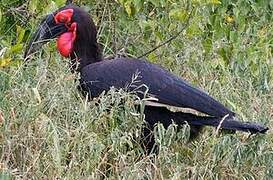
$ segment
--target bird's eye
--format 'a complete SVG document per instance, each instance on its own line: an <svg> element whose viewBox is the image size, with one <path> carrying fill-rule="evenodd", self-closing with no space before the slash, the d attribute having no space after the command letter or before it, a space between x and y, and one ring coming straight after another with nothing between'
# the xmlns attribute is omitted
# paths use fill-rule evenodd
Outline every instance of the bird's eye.
<svg viewBox="0 0 273 180"><path fill-rule="evenodd" d="M71 23L71 19L73 15L73 9L68 9L61 11L56 14L54 18L55 18L55 22L58 23L63 23L68 24L66 23Z"/></svg>
<svg viewBox="0 0 273 180"><path fill-rule="evenodd" d="M66 23L67 21L67 17L65 16L59 16L58 18L58 22L62 23Z"/></svg>

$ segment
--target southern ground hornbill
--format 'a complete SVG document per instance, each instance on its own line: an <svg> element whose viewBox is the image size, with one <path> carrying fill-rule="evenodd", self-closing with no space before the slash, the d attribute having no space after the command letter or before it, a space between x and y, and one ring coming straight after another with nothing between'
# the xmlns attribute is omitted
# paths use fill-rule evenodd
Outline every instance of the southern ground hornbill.
<svg viewBox="0 0 273 180"><path fill-rule="evenodd" d="M165 70L159 66L140 59L126 58L117 58L110 60L103 60L97 40L97 33L96 28L89 14L79 7L70 4L45 17L40 26L30 41L26 49L25 58L27 57L45 42L57 37L57 48L62 56L71 58L72 70L80 73L80 82L81 90L84 94L88 93L91 98L99 96L104 91L109 90L112 86L116 88L125 88L132 80L134 74L138 73L138 81L134 83L134 86L130 86L128 90L132 90L144 83L149 89L147 93L154 98L146 106L144 112L148 128L152 128L159 121L166 127L173 122L179 125L187 123L191 126L191 135L197 134L202 126L205 125L216 127L221 127L222 129L235 130L253 133L265 133L269 128L255 123L237 121L234 113L203 91L193 87L182 79ZM172 112L164 106L174 106L184 110L189 109L202 113L202 116L183 111L177 112ZM147 140L147 147L150 148L154 141L150 140L150 145ZM143 95L139 90L137 94L141 99ZM148 136L148 130L146 129L144 134Z"/></svg>

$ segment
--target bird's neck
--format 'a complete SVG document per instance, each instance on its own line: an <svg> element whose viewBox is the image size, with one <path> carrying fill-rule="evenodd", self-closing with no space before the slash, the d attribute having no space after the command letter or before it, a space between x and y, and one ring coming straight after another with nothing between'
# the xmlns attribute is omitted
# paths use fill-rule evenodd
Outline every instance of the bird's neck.
<svg viewBox="0 0 273 180"><path fill-rule="evenodd" d="M97 32L96 28L92 20L86 18L85 20L82 24L78 23L77 29L77 33L73 46L73 53L69 54L72 60L72 71L81 71L82 68L90 64L98 62L102 60L102 55L100 45L97 41ZM78 66L75 65L78 64ZM79 62L77 63L74 62Z"/></svg>
<svg viewBox="0 0 273 180"><path fill-rule="evenodd" d="M102 53L101 53L99 44L97 42L89 43L82 41L80 42L82 43L75 44L74 51L70 56L72 64L71 65L72 71L79 71L84 67L90 64L98 62L102 60Z"/></svg>

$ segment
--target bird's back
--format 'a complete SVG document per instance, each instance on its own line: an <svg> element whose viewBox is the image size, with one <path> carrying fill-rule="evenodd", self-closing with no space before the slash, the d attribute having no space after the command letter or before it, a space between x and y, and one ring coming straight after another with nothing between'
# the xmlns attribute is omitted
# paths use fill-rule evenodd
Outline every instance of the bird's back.
<svg viewBox="0 0 273 180"><path fill-rule="evenodd" d="M158 103L185 108L190 108L208 115L218 117L222 117L228 114L233 116L234 113L203 91L192 86L180 78L165 70L161 67L143 60L122 58L115 59L94 63L84 67L81 71L81 83L84 90L89 92L92 97L96 97L104 90L109 90L112 86L116 88L128 88L132 90L144 84L149 88L149 94L158 99ZM136 76L136 80L132 78Z"/></svg>

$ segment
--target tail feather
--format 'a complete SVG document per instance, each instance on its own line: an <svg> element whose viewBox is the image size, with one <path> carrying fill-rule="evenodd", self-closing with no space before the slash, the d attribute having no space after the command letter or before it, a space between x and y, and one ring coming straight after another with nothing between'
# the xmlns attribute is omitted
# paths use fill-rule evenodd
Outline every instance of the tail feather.
<svg viewBox="0 0 273 180"><path fill-rule="evenodd" d="M145 109L146 121L152 126L159 121L159 122L163 123L164 126L167 127L173 122L174 122L179 125L181 125L187 123L192 126L208 126L219 127L223 129L240 131L252 133L265 133L268 129L268 127L266 127L257 123L251 122L242 122L238 120L237 120L235 116L230 115L224 118L222 117L218 117L198 116L190 113L178 112L172 112L167 109L163 107L157 107L147 106Z"/></svg>
<svg viewBox="0 0 273 180"><path fill-rule="evenodd" d="M147 123L147 127L144 128L143 137L144 141L143 144L148 153L153 152L157 152L157 148L153 146L155 145L154 137L151 131L154 125L159 122L163 124L166 128L174 122L178 125L182 125L186 123L190 124L190 140L197 136L200 132L203 126L210 126L218 128L218 127L223 129L239 131L248 132L253 134L256 133L264 133L269 129L264 126L257 123L243 122L238 121L235 117L231 115L226 117L227 118L216 117L198 116L193 114L180 112L173 112L164 107L160 107L146 106L144 111L145 115L145 119Z"/></svg>
<svg viewBox="0 0 273 180"><path fill-rule="evenodd" d="M232 119L229 118L225 119L214 117L200 117L196 116L195 118L191 118L187 119L185 117L184 123L185 121L189 124L192 125L196 125L200 126L204 125L208 126L219 127L223 129L233 130L247 132L254 134L259 133L265 133L268 129L268 127L265 127L257 123L247 122L241 122L236 120L232 118ZM192 115L187 115L190 116Z"/></svg>

